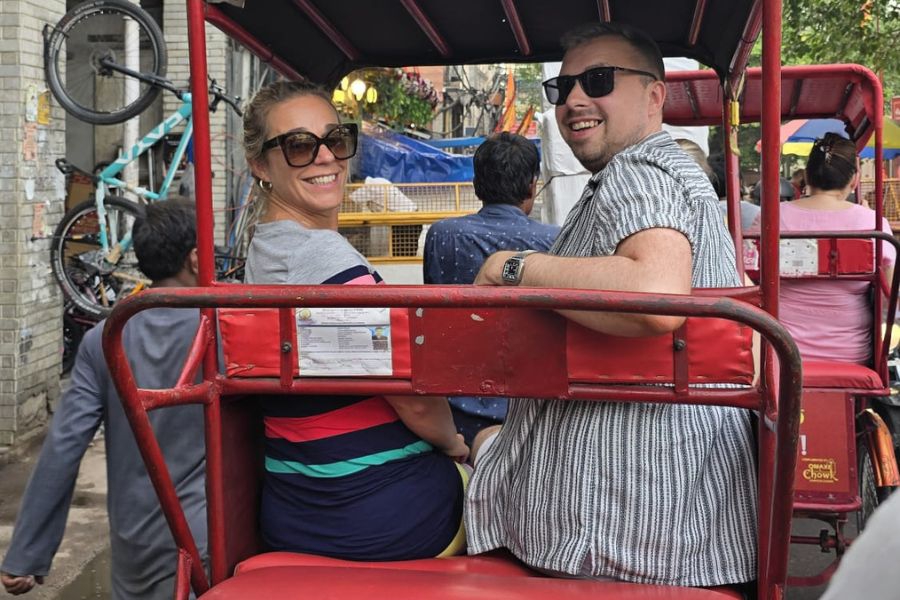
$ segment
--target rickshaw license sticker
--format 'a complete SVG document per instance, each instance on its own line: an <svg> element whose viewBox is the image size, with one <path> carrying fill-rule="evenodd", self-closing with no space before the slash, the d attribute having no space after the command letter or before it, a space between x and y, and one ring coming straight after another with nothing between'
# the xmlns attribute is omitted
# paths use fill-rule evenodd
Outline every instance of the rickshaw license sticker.
<svg viewBox="0 0 900 600"><path fill-rule="evenodd" d="M390 308L299 308L295 310L300 376L389 376L393 374L390 316Z"/></svg>
<svg viewBox="0 0 900 600"><path fill-rule="evenodd" d="M818 242L814 239L791 239L789 240L781 240L780 247L780 272L782 276L802 276L818 274Z"/></svg>

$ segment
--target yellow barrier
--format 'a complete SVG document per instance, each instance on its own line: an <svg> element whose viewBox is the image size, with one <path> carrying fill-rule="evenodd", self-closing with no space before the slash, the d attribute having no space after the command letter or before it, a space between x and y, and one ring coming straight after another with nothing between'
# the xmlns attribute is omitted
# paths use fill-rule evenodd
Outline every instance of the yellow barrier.
<svg viewBox="0 0 900 600"><path fill-rule="evenodd" d="M459 183L371 184L348 184L339 219L339 230L361 254L376 262L421 262L420 241L424 226L439 220L476 212L482 205L475 195L472 183Z"/></svg>
<svg viewBox="0 0 900 600"><path fill-rule="evenodd" d="M900 179L886 179L884 185L884 216L891 224L892 229L896 232L900 229ZM874 190L875 182L872 180L860 181L860 190L863 202L871 208L874 208Z"/></svg>

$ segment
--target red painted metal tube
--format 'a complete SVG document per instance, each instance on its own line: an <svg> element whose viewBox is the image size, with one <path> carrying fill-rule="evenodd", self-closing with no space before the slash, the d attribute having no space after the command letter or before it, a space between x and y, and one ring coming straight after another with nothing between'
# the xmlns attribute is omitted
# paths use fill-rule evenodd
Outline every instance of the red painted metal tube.
<svg viewBox="0 0 900 600"><path fill-rule="evenodd" d="M289 79L294 80L306 79L288 63L273 52L245 29L236 23L217 7L207 3L206 8L206 20L232 38L240 43L265 63L269 64L277 71Z"/></svg>
<svg viewBox="0 0 900 600"><path fill-rule="evenodd" d="M212 331L211 320L207 315L202 315L199 324L198 329L181 373L175 386L177 389L193 383L200 368L203 357L208 345L208 341Z"/></svg>
<svg viewBox="0 0 900 600"><path fill-rule="evenodd" d="M707 4L706 0L698 0L696 5L688 35L688 44L691 48L696 45L699 38L699 34L702 26L703 18L705 16L706 4Z"/></svg>
<svg viewBox="0 0 900 600"><path fill-rule="evenodd" d="M610 7L609 0L597 0L599 20L603 22L609 22L611 19L611 12Z"/></svg>
<svg viewBox="0 0 900 600"><path fill-rule="evenodd" d="M214 258L212 199L209 110L207 82L208 78L206 61L205 24L204 9L206 4L201 0L187 0L190 72L194 142L195 185L197 208L197 244L199 264L198 285L206 285L214 279Z"/></svg>
<svg viewBox="0 0 900 600"><path fill-rule="evenodd" d="M780 133L782 6L781 0L762 0L763 36L762 61L762 154L761 165L762 177L761 282L764 309L777 319L778 314L779 276L779 203ZM768 565L761 574L760 589L768 591L773 590L776 596L782 596L787 575L789 540L777 534L783 530L790 531L792 511L793 481L775 476L771 505L763 501L759 506L760 534L759 559L761 565ZM795 470L796 454L784 462L779 454L771 467L776 475L786 469ZM779 433L781 433L782 419L778 420ZM772 367L764 371L764 377L772 371ZM773 358L767 354L767 364ZM772 479L764 478L763 483Z"/></svg>
<svg viewBox="0 0 900 600"><path fill-rule="evenodd" d="M726 318L746 324L759 331L779 356L779 405L764 407L774 418L775 435L766 427L760 428L760 439L765 440L766 458L760 468L763 478L760 488L772 491L772 495L762 497L762 507L770 515L785 516L776 522L784 527L772 527L773 521L763 522L766 563L760 563L760 577L779 589L784 588L777 560L786 560L792 499L792 486L798 437L801 379L799 352L786 330L762 310L746 303L727 298L594 291L503 288L478 288L470 286L246 286L152 289L119 302L105 325L103 344L107 362L146 461L161 461L162 457L140 399L141 391L137 390L122 344L123 327L128 318L139 311L161 305L179 308L243 307L274 308L293 306L300 302L305 306L386 306L463 308L468 307L515 307L551 309L598 310L613 312L715 317ZM150 473L178 545L195 557L196 550L167 471ZM211 404L218 406L220 389L205 372ZM211 477L221 483L221 457L215 457L218 471L209 470ZM194 589L201 590L206 580L199 580ZM214 564L223 558L210 554ZM217 420L210 427L221 431ZM211 545L211 553L223 551ZM217 417L209 411L207 417Z"/></svg>
<svg viewBox="0 0 900 600"><path fill-rule="evenodd" d="M514 0L500 0L506 15L520 51L523 56L530 56L532 52L526 33L516 6Z"/></svg>
<svg viewBox="0 0 900 600"><path fill-rule="evenodd" d="M449 46L437 29L415 0L400 0L403 5L426 35L442 57L448 58L452 53Z"/></svg>
<svg viewBox="0 0 900 600"><path fill-rule="evenodd" d="M187 11L194 139L195 184L197 208L197 242L199 269L197 285L209 285L214 279L214 222L212 208L212 188L208 84L208 76L206 59L205 2L201 0L187 0ZM218 581L226 577L224 532L212 528L214 516L224 510L222 481L207 477L206 487L210 530L208 540L212 581ZM205 378L213 377L216 369L213 338L207 341L206 352L203 361ZM221 469L221 456L214 452L207 455L207 466L213 473ZM196 553L192 538L192 570L203 573L203 565ZM211 442L210 429L207 421L207 445ZM210 310L205 313L210 322L214 317L214 313ZM195 574L194 589L198 590ZM207 412L213 403L207 403ZM181 521L185 517L181 511Z"/></svg>
<svg viewBox="0 0 900 600"><path fill-rule="evenodd" d="M731 234L735 249L735 262L739 277L743 280L744 276L743 249L743 235L741 221L741 208L740 204L741 194L740 185L739 160L732 147L731 141L736 132L731 124L730 105L731 101L723 98L723 120L726 187L727 218L728 227Z"/></svg>
<svg viewBox="0 0 900 600"><path fill-rule="evenodd" d="M332 42L349 60L354 61L359 59L360 53L340 31L308 0L293 0L294 3Z"/></svg>
<svg viewBox="0 0 900 600"><path fill-rule="evenodd" d="M735 99L740 88L740 81L743 77L753 47L759 34L762 23L762 10L763 0L756 0L743 30L740 43L731 61L729 68L729 73L725 74L725 88L726 96ZM779 27L779 39L780 37L780 25Z"/></svg>

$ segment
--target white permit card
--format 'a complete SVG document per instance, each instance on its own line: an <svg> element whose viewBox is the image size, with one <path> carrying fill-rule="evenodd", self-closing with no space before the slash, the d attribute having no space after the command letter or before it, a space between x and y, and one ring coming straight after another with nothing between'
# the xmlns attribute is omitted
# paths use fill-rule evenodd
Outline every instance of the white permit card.
<svg viewBox="0 0 900 600"><path fill-rule="evenodd" d="M300 376L389 376L393 374L390 317L390 308L297 308L295 312L296 321Z"/></svg>
<svg viewBox="0 0 900 600"><path fill-rule="evenodd" d="M817 275L819 266L818 241L814 239L789 239L780 241L780 275L785 276L795 276Z"/></svg>

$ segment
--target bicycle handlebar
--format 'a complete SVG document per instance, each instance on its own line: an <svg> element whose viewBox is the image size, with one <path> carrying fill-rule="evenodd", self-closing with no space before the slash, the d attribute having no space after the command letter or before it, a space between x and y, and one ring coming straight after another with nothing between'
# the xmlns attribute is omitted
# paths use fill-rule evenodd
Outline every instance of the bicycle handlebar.
<svg viewBox="0 0 900 600"><path fill-rule="evenodd" d="M100 61L101 66L106 69L113 70L151 85L165 89L171 92L181 99L189 90L175 87L170 80L155 75L138 72L118 64L104 56ZM231 97L224 93L224 89L220 87L214 79L210 79L209 93L214 97L209 107L210 112L214 112L222 100L234 109L238 116L243 116L239 106L241 101L241 97Z"/></svg>
<svg viewBox="0 0 900 600"><path fill-rule="evenodd" d="M238 116L242 116L242 112L240 108L240 103L242 99L238 96L232 97L224 93L224 89L220 87L214 79L210 79L209 93L213 96L213 100L210 104L209 108L210 112L215 112L220 102L223 101L231 107Z"/></svg>

